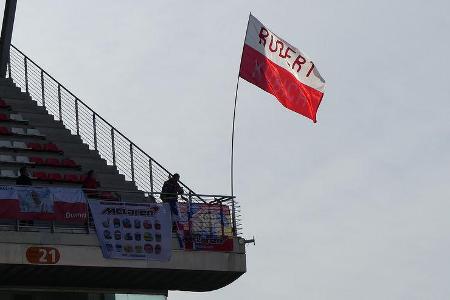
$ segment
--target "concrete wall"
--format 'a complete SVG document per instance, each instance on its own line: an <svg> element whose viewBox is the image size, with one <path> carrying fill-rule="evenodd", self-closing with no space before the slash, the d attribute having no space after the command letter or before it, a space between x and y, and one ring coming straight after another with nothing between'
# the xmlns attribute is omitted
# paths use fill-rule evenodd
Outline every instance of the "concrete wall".
<svg viewBox="0 0 450 300"><path fill-rule="evenodd" d="M103 294L98 294L76 293L61 293L49 292L27 291L29 292L21 291L5 291L0 293L0 299L3 300L106 300Z"/></svg>

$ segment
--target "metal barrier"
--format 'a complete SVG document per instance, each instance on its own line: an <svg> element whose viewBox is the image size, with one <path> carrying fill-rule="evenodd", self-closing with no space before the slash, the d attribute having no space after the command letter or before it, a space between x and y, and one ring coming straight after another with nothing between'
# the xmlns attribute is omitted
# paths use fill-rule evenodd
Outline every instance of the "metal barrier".
<svg viewBox="0 0 450 300"><path fill-rule="evenodd" d="M98 151L99 155L111 165L115 166L121 174L125 175L126 179L134 182L139 190L154 193L161 190L164 182L172 174L160 164L81 100L16 47L11 45L7 76L34 100L58 120L75 135L77 135L88 145L90 149ZM240 218L240 207L233 196L231 200L233 225L233 231L236 236L241 233L241 223L236 221ZM191 194L195 194L192 189L181 182L182 186Z"/></svg>
<svg viewBox="0 0 450 300"><path fill-rule="evenodd" d="M220 235L233 235L232 228L232 202L234 197L230 196L218 195L196 194L190 192L188 193L179 195L181 199L178 200L179 208L184 207L185 211L181 210L179 212L181 218L184 214L186 224L190 224L195 213L194 208L196 207L200 207L202 211L202 218L198 220L197 227L201 227L210 232L220 233ZM94 190L85 190L86 194L92 195L88 198L101 200L121 202L127 202L126 199L127 194L138 193L134 191L102 189L96 189ZM148 202L163 203L159 196L163 193L157 192L143 192L143 196ZM88 220L87 229L91 228L93 224L89 223L90 212L87 210ZM97 196L93 198L92 193L96 194ZM229 233L225 234L228 228Z"/></svg>
<svg viewBox="0 0 450 300"><path fill-rule="evenodd" d="M217 239L225 240L234 236L232 225L232 215L231 213L233 197L229 196L215 195L201 195L190 193L181 195L178 206L179 210L179 220L177 227L187 233L185 240L192 239L200 236L204 238ZM42 231L62 233L73 233L84 234L94 232L96 230L91 212L86 204L86 221L79 224L68 223L53 221L42 221L37 219L31 220L18 220L20 219L5 221L0 219L0 230L19 231ZM95 200L112 201L115 203L126 202L126 196L133 193L143 193L134 191L122 190L97 189L93 190L85 190L85 195L90 195L88 199ZM162 193L152 192L143 192L144 202L151 202L162 203L159 197ZM47 188L45 187L33 186L33 188Z"/></svg>

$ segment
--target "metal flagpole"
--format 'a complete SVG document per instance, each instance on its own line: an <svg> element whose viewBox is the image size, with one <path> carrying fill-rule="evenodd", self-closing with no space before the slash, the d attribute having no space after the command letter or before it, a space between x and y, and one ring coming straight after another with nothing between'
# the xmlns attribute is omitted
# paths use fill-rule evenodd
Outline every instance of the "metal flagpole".
<svg viewBox="0 0 450 300"><path fill-rule="evenodd" d="M237 80L235 93L234 106L233 114L232 129L231 149L231 195L234 196L234 176L233 178L234 172L234 142L235 124L236 114L237 102L239 85L240 77L238 73ZM234 205L234 200L233 203Z"/></svg>
<svg viewBox="0 0 450 300"><path fill-rule="evenodd" d="M230 177L231 190L232 202L232 213L233 227L233 231L236 235L236 227L235 210L234 187L234 143L235 127L236 113L238 94L239 85L240 77L240 70L242 62L242 56L243 50L241 54L241 59L240 66L237 78L235 94L234 105L232 125L231 149L231 154ZM243 45L243 49L244 51L245 42L247 35L250 19L251 13L250 13Z"/></svg>
<svg viewBox="0 0 450 300"><path fill-rule="evenodd" d="M234 104L233 117L232 128L231 149L231 165L230 172L231 188L232 204L232 208L233 232L235 236L237 232L236 227L236 221L235 216L236 218L235 209L234 187L234 144L235 122L236 115L237 99L238 95L239 81L240 77L238 72L236 87Z"/></svg>

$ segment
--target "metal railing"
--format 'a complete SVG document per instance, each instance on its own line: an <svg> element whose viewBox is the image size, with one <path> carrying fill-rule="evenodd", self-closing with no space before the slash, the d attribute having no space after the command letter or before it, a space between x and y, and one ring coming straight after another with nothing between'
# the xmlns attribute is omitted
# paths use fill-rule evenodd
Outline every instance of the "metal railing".
<svg viewBox="0 0 450 300"><path fill-rule="evenodd" d="M138 146L76 96L15 46L11 45L7 76L34 100L64 125L72 134L80 136L83 142L88 145L91 150L95 150L109 164L116 167L120 173L124 175L127 180L134 182L139 190L154 193L161 191L164 182L172 174ZM241 223L236 221L240 218L239 211L239 206L235 199L231 197L232 205L233 233L237 236L241 230ZM183 187L191 194L195 194L191 188L180 182ZM203 201L200 196L199 200Z"/></svg>
<svg viewBox="0 0 450 300"><path fill-rule="evenodd" d="M178 202L179 217L177 227L188 234L183 238L186 240L201 236L207 239L220 239L225 240L234 236L232 225L232 218L231 213L233 197L229 196L215 195L201 195L190 193L182 194ZM58 221L45 221L39 220L34 217L31 219L11 219L7 220L0 218L0 231L34 231L38 232L43 231L55 233L68 233L81 234L92 233L96 231L92 216L87 204L86 206L85 217L83 222L77 224ZM114 201L112 203L118 203L123 202L120 195L136 193L147 199L147 201L159 203L164 202L159 198L162 193L156 192L149 192L122 190L98 189L92 190L85 190L85 194L92 200ZM48 188L45 186L33 186L33 189Z"/></svg>

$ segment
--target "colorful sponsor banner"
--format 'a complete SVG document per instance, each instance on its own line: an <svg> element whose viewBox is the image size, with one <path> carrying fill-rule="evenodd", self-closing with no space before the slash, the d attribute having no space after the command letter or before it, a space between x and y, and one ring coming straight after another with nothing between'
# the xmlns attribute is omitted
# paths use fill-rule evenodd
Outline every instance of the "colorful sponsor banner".
<svg viewBox="0 0 450 300"><path fill-rule="evenodd" d="M85 223L87 214L86 198L81 188L76 188L28 187L0 186L0 219L7 219L34 220L40 220L57 221L71 223Z"/></svg>
<svg viewBox="0 0 450 300"><path fill-rule="evenodd" d="M178 203L178 206L180 214L180 223L184 228L186 239L186 249L216 251L233 251L233 239L231 215L229 207L225 205L200 203L191 203L190 210L191 217L189 221L188 215L189 205L186 203Z"/></svg>
<svg viewBox="0 0 450 300"><path fill-rule="evenodd" d="M218 237L210 236L202 236L194 233L190 239L186 239L185 244L185 250L196 250L224 252L228 252L233 251L234 242L232 237L222 236L216 236Z"/></svg>
<svg viewBox="0 0 450 300"><path fill-rule="evenodd" d="M172 234L171 230L172 226L170 209L168 204L146 203L132 203L105 201L89 199L89 203L104 258L168 261L171 256L171 244Z"/></svg>

